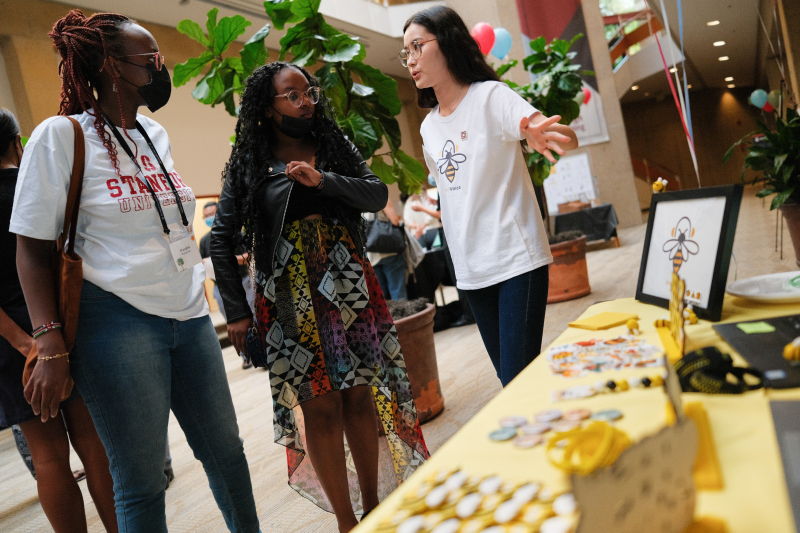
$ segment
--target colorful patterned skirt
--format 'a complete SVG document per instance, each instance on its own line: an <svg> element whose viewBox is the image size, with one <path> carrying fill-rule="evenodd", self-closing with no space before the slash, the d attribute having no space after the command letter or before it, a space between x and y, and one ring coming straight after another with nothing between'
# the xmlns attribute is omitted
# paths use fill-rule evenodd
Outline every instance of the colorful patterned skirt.
<svg viewBox="0 0 800 533"><path fill-rule="evenodd" d="M302 495L327 511L332 509L305 451L305 435L300 404L327 393L357 386L370 386L384 436L380 438L379 498L383 498L430 456L418 422L409 381L395 328L373 269L367 260L359 256L345 226L329 219L295 221L285 226L275 253L273 274L269 277L256 272L256 313L259 333L266 353L266 365L270 373L275 441L287 448L289 484ZM345 444L351 500L356 512L362 511L358 482L349 447Z"/></svg>

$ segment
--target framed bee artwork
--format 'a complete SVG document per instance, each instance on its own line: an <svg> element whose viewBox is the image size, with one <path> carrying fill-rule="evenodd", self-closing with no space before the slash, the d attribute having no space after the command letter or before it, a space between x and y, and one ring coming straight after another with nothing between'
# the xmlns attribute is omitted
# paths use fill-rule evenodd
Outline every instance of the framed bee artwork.
<svg viewBox="0 0 800 533"><path fill-rule="evenodd" d="M714 321L720 320L725 289L743 190L741 184L653 194L651 203L637 286L636 300L668 308L671 294L672 273L677 273L686 282L684 300L687 307L691 305L698 318Z"/></svg>

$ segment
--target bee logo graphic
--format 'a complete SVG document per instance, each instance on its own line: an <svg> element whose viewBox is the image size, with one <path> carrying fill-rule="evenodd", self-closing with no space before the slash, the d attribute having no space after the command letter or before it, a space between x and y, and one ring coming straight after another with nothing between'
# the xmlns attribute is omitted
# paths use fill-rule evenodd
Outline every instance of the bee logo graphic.
<svg viewBox="0 0 800 533"><path fill-rule="evenodd" d="M459 164L465 162L467 158L464 154L457 153L458 149L451 140L448 140L440 153L440 158L437 163L440 174L444 174L447 179L452 183L454 179L456 170L458 170Z"/></svg>
<svg viewBox="0 0 800 533"><path fill-rule="evenodd" d="M673 272L677 273L680 269L683 263L688 262L690 255L696 255L699 251L699 246L695 241L690 240L694 235L695 231L688 217L682 217L671 231L671 236L675 238L666 241L661 250L670 254L669 257L673 264Z"/></svg>

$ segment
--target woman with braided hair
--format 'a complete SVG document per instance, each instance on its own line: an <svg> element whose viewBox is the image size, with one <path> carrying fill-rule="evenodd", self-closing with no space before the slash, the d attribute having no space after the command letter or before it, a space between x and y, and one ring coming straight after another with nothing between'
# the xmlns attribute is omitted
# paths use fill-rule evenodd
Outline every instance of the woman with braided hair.
<svg viewBox="0 0 800 533"><path fill-rule="evenodd" d="M355 512L369 513L385 495L428 458L396 332L375 274L364 253L361 211L379 212L387 203L388 191L337 126L316 79L303 69L282 61L259 67L245 83L233 151L224 173L224 182L212 231L211 251L217 281L227 314L228 334L236 349L251 357L255 366L269 368L276 442L286 446L290 486L324 509L335 512L340 532L347 532L357 524ZM255 318L250 309L236 269L235 247L241 241L252 253L256 293ZM379 475L381 456L394 465L393 474ZM378 419L388 439L379 441Z"/></svg>
<svg viewBox="0 0 800 533"><path fill-rule="evenodd" d="M205 276L190 224L195 212L195 196L174 168L168 134L157 122L136 113L141 105L155 111L167 103L171 88L169 75L155 39L148 31L122 15L103 13L87 18L77 9L56 23L50 35L62 58L60 73L63 81L60 114L41 123L31 135L20 166L10 230L17 234L17 259L21 283L33 326L44 325L36 341L39 359L24 392L35 414L44 422L57 414L60 395L71 375L89 411L108 458L113 483L119 532L166 533L164 453L170 409L175 414L195 455L204 466L213 495L230 532L259 532L249 473L217 337L209 315L203 288ZM50 254L64 219L76 139L72 124L64 115L78 122L86 151L74 251L83 259L83 282L75 347L68 353L58 326Z"/></svg>

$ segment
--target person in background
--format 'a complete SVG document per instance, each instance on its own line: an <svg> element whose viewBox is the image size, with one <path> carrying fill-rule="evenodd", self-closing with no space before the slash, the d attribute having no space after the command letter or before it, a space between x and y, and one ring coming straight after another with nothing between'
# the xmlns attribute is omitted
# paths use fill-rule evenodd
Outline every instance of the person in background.
<svg viewBox="0 0 800 533"><path fill-rule="evenodd" d="M407 271L406 262L403 253L390 253L368 252L367 256L372 266L386 300L396 300L407 299L407 289L406 285ZM395 226L400 226L401 221L390 199L388 200L386 206L378 213L368 215L380 220L388 220Z"/></svg>
<svg viewBox="0 0 800 533"><path fill-rule="evenodd" d="M404 26L404 47L399 56L415 83L420 107L431 109L420 127L426 161L439 186L443 227L449 244L459 288L466 292L483 340L501 383L505 386L540 353L548 290L548 266L552 261L547 237L520 144L524 140L527 149L537 151L554 163L553 152L560 155L578 146L577 135L567 126L559 124L560 116L545 117L499 78L482 53L460 16L448 6L433 6L411 16Z"/></svg>
<svg viewBox="0 0 800 533"><path fill-rule="evenodd" d="M302 68L286 62L273 62L256 69L246 81L231 158L225 168L224 181L212 234L211 250L216 275L228 314L228 334L235 347L242 352L248 344L256 366L269 368L275 442L286 446L290 486L322 508L335 512L339 531L345 533L357 525L355 508L368 514L385 495L429 457L419 424L397 334L374 271L363 253L365 239L361 212L375 212L385 207L389 192L337 125L317 80ZM242 241L252 248L256 288L255 322L239 280L234 250ZM380 451L378 420L387 436L388 450ZM381 457L387 459L385 475L379 475ZM255 349L254 337L264 349Z"/></svg>
<svg viewBox="0 0 800 533"><path fill-rule="evenodd" d="M155 121L137 113L142 105L155 112L168 103L171 90L170 76L153 35L123 15L102 12L88 18L75 9L54 25L50 35L62 59L59 69L63 82L59 114L40 123L31 135L20 168L10 228L16 234L20 280L33 324L49 324L57 319L51 260L52 245L63 223L74 156L75 133L67 115L76 120L82 129L86 156L74 251L83 259L83 280L75 347L68 353L60 329L49 331L36 340L40 359L25 390L34 412L45 422L57 415L58 399L71 374L87 407L107 454L113 482L118 526L123 533L166 533L164 462L170 409L175 415L196 458L202 462L213 495L230 532L257 533L259 526L250 477L218 339L204 294L205 275L190 223L195 214L195 196L174 167L168 133Z"/></svg>
<svg viewBox="0 0 800 533"><path fill-rule="evenodd" d="M26 446L17 445L37 483L39 502L55 532L86 532L87 528L83 496L70 466L70 441L84 466L89 490L102 522L107 531L117 532L114 504L113 484L105 451L94 426L87 406L74 387L70 397L59 403L60 392L55 402L54 417L43 420L26 399L22 383L25 360L35 341L30 334L33 329L16 265L17 236L9 231L12 208L23 152L17 120L9 110L0 108L0 367L0 428L18 425ZM53 361L38 361L37 367L46 366ZM22 452L29 451L29 461Z"/></svg>
<svg viewBox="0 0 800 533"><path fill-rule="evenodd" d="M254 304L255 293L253 289L252 280L248 265L249 255L241 244L237 249L237 255L236 257L242 284L244 288L248 303L253 310ZM209 201L203 206L203 215L205 224L210 228L212 228L218 205L217 202ZM200 240L199 245L200 254L204 263L211 262L210 253L211 232L207 232ZM223 300L220 293L215 279L214 284L213 295L218 305L219 311L223 317L227 322L227 317ZM243 358L242 369L248 369L252 367L252 363L243 354L239 354Z"/></svg>
<svg viewBox="0 0 800 533"><path fill-rule="evenodd" d="M441 226L440 219L420 209L414 208L420 206L427 206L430 202L430 198L424 189L421 193L408 196L404 202L403 217L404 222L407 228L413 232L415 238L426 248L430 249L432 244L426 236L435 234Z"/></svg>

